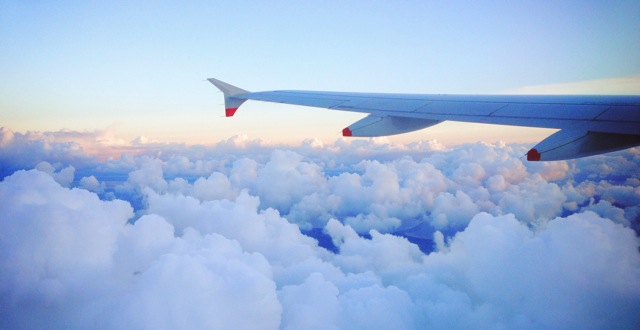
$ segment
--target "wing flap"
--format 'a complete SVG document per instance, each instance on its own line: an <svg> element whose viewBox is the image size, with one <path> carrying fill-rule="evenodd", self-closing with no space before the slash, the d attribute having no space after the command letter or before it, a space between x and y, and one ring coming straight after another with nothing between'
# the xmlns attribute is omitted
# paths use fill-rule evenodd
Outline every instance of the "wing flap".
<svg viewBox="0 0 640 330"><path fill-rule="evenodd" d="M358 111L381 111L412 112L428 104L430 102L425 100L405 99L381 98L375 99L355 99L333 107L332 108L337 110Z"/></svg>
<svg viewBox="0 0 640 330"><path fill-rule="evenodd" d="M463 116L488 116L507 105L506 103L483 102L466 102L444 101L434 101L421 108L416 112L421 113L428 113L441 115L454 113Z"/></svg>
<svg viewBox="0 0 640 330"><path fill-rule="evenodd" d="M596 120L601 121L618 121L633 122L640 123L640 106L612 106L596 118Z"/></svg>
<svg viewBox="0 0 640 330"><path fill-rule="evenodd" d="M595 118L609 107L601 105L586 105L564 104L537 104L515 103L511 103L491 114L491 116L498 117L536 118L543 117L549 119L591 120Z"/></svg>

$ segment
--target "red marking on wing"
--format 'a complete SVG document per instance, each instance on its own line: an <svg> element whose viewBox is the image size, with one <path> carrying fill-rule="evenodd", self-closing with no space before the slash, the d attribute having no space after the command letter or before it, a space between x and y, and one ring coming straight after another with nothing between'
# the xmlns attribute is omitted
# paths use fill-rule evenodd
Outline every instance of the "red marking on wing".
<svg viewBox="0 0 640 330"><path fill-rule="evenodd" d="M541 154L534 148L533 148L527 152L527 160L530 161L540 161L541 158Z"/></svg>
<svg viewBox="0 0 640 330"><path fill-rule="evenodd" d="M351 137L352 135L352 131L347 127L342 130L342 135L346 137Z"/></svg>
<svg viewBox="0 0 640 330"><path fill-rule="evenodd" d="M226 110L225 108L226 117L232 117L234 115L238 108L227 108Z"/></svg>

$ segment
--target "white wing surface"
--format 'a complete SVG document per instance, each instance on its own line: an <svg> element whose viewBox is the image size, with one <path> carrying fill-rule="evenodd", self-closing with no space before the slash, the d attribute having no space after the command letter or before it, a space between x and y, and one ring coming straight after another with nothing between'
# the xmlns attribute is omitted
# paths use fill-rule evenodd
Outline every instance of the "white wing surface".
<svg viewBox="0 0 640 330"><path fill-rule="evenodd" d="M241 104L247 100L254 100L324 108L337 110L366 113L370 115L343 129L343 135L366 137L391 135L413 131L434 125L446 120L457 121L561 129L538 144L526 154L529 161L571 159L624 149L640 145L640 96L550 95L455 95L358 93L284 90L276 91L250 92L215 79L207 79L224 93L226 116L233 116Z"/></svg>

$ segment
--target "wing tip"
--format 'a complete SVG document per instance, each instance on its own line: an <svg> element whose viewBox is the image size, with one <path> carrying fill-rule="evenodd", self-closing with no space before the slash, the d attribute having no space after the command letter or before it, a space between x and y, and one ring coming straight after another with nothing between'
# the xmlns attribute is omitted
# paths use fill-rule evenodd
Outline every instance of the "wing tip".
<svg viewBox="0 0 640 330"><path fill-rule="evenodd" d="M231 117L235 114L238 109L246 100L238 96L249 92L245 90L221 81L214 78L208 78L207 80L224 93L225 113L226 117Z"/></svg>

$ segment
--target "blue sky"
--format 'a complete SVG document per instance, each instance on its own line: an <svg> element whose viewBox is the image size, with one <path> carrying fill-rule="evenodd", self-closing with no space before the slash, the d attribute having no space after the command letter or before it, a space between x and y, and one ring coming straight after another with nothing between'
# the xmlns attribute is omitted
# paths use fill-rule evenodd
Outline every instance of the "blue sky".
<svg viewBox="0 0 640 330"><path fill-rule="evenodd" d="M17 131L97 130L113 125L126 141L141 136L162 142L214 143L239 133L280 142L298 143L305 138L336 139L341 129L362 115L259 103L247 103L235 119L222 118L222 95L203 79L213 76L249 90L292 89L421 93L499 93L532 86L640 76L640 4L636 1L601 2L567 1L543 4L533 1L506 2L482 1L323 2L193 1L188 2L70 1L1 1L0 10L0 114L2 125ZM534 142L550 131L511 129L498 134L482 125L451 124L401 137L406 140L440 138L444 143L458 142L450 133L460 129L480 131L469 138Z"/></svg>

